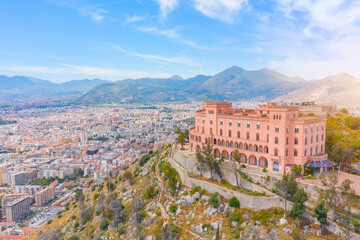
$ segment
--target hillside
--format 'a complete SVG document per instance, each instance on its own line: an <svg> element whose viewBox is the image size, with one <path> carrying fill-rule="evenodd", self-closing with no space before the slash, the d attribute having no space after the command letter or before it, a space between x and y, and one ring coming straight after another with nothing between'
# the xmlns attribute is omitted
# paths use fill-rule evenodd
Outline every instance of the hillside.
<svg viewBox="0 0 360 240"><path fill-rule="evenodd" d="M170 144L160 152L151 153L143 157L120 176L92 186L87 191L77 191L75 199L67 208L51 221L46 224L29 239L41 239L45 240L66 239L76 240L83 239L213 239L219 230L219 239L241 239L245 238L276 239L341 239L331 234L319 237L315 235L319 230L319 226L305 220L290 220L286 223L279 225L279 219L283 216L284 210L280 208L274 208L256 211L248 208L239 208L239 201L229 201L217 193L211 194L197 186L186 186L181 183L178 173L167 160L170 153ZM301 227L305 225L309 226L305 233Z"/></svg>
<svg viewBox="0 0 360 240"><path fill-rule="evenodd" d="M79 101L83 103L101 103L124 102L138 102L171 101L196 100L204 100L208 99L215 100L233 100L257 98L264 98L269 99L287 93L304 85L304 80L300 78L292 78L268 69L263 69L255 71L247 71L239 67L234 66L212 77L201 75L184 80L179 78L159 79L148 78L138 79L128 79L98 86L81 97Z"/></svg>
<svg viewBox="0 0 360 240"><path fill-rule="evenodd" d="M286 101L290 102L309 101L315 101L321 104L335 104L341 107L345 107L350 108L355 107L359 107L360 99L360 80L346 73L335 75L319 80L312 80L306 83L301 87L283 96L276 98L275 101Z"/></svg>
<svg viewBox="0 0 360 240"><path fill-rule="evenodd" d="M90 79L78 80L74 80L62 83L53 83L49 81L30 77L20 76L9 77L4 75L0 75L0 100L7 100L27 98L34 97L46 97L78 94L82 94L101 84L108 82L103 80L98 79L88 80Z"/></svg>

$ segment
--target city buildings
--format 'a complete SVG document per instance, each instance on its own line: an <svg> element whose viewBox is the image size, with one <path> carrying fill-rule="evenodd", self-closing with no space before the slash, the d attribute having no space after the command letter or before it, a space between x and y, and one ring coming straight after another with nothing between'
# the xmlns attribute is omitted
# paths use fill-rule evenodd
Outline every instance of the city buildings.
<svg viewBox="0 0 360 240"><path fill-rule="evenodd" d="M195 113L195 127L190 129L190 150L194 152L199 152L202 148L208 138L213 145L215 157L223 156L226 160L232 160L233 153L237 150L241 153L241 160L244 164L248 164L268 169L269 171L277 173L286 173L291 172L293 164L301 165L304 169L305 164L315 168L317 172L325 171L330 167L334 167L334 163L328 160L325 150L326 117L322 116L316 116L300 115L299 106L280 106L275 103L268 103L263 105L259 105L257 109L233 109L231 103L225 102L206 101L201 103L201 109Z"/></svg>
<svg viewBox="0 0 360 240"><path fill-rule="evenodd" d="M31 199L27 196L19 198L7 202L6 203L3 207L5 211L6 219L7 222L15 221L23 217L28 213L30 212Z"/></svg>
<svg viewBox="0 0 360 240"><path fill-rule="evenodd" d="M51 186L50 186L36 193L35 198L36 206L39 207L43 207L45 204L54 199L54 188Z"/></svg>

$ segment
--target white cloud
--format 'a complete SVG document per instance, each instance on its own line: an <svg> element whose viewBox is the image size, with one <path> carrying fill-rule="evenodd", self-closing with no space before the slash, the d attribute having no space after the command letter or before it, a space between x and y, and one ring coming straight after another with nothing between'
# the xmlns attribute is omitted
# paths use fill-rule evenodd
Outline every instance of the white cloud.
<svg viewBox="0 0 360 240"><path fill-rule="evenodd" d="M127 55L138 57L144 59L150 60L162 63L169 63L174 64L172 63L179 64L195 66L200 66L200 64L194 61L193 60L183 56L177 57L166 57L155 55L144 54L130 51L124 49L118 46L114 45L112 47L117 50Z"/></svg>
<svg viewBox="0 0 360 240"><path fill-rule="evenodd" d="M178 0L155 0L160 6L161 16L164 18L166 18L168 14L172 12L177 6L178 4Z"/></svg>
<svg viewBox="0 0 360 240"><path fill-rule="evenodd" d="M288 42L282 46L273 47L274 51L280 52L284 55L282 60L273 61L270 66L287 74L296 75L300 75L309 78L322 78L328 75L343 72L347 72L355 76L360 77L360 69L358 65L360 61L360 1L332 0L277 0L278 6L285 15L289 21L293 23L294 29L282 29L284 38L282 42Z"/></svg>
<svg viewBox="0 0 360 240"><path fill-rule="evenodd" d="M85 16L89 16L93 21L98 22L102 22L105 17L106 17L107 11L102 9L99 9L91 7L83 7L85 8L80 8L78 9L81 15Z"/></svg>
<svg viewBox="0 0 360 240"><path fill-rule="evenodd" d="M232 23L235 22L237 17L241 10L245 9L245 8L249 7L248 2L247 0L194 0L195 8L202 13L208 17L220 20L224 22Z"/></svg>
<svg viewBox="0 0 360 240"><path fill-rule="evenodd" d="M124 20L123 24L127 24L135 22L138 22L144 20L146 16L141 16L135 15L129 16L130 15L126 16L125 20Z"/></svg>

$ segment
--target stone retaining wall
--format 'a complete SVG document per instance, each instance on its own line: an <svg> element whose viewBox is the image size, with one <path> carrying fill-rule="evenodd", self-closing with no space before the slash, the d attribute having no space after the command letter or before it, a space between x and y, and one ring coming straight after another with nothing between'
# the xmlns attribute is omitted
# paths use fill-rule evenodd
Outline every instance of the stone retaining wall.
<svg viewBox="0 0 360 240"><path fill-rule="evenodd" d="M184 185L191 186L199 186L203 189L210 193L214 193L217 192L221 195L227 199L229 199L234 196L239 199L240 203L242 207L248 207L255 210L264 209L268 209L272 207L279 207L283 208L284 204L283 199L277 196L265 197L261 196L257 197L230 190L210 182L190 177L187 170L184 169L182 165L176 160L178 159L182 160L180 155L174 152L174 159L171 157L169 157L169 161L172 166L177 170ZM290 205L288 209L291 209Z"/></svg>

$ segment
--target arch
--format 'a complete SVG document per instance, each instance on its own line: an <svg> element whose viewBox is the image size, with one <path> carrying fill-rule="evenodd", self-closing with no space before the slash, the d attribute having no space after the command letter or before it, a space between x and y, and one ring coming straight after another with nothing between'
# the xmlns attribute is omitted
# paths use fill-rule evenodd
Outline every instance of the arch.
<svg viewBox="0 0 360 240"><path fill-rule="evenodd" d="M247 143L244 144L244 149L248 150L249 148Z"/></svg>
<svg viewBox="0 0 360 240"><path fill-rule="evenodd" d="M261 144L259 147L259 152L263 152L263 148Z"/></svg>
<svg viewBox="0 0 360 240"><path fill-rule="evenodd" d="M216 158L220 158L220 153L219 149L214 149L214 154Z"/></svg>
<svg viewBox="0 0 360 240"><path fill-rule="evenodd" d="M229 146L229 141L226 141L226 146Z"/></svg>
<svg viewBox="0 0 360 240"><path fill-rule="evenodd" d="M222 139L222 144L220 145L224 146L225 145L225 141L223 140Z"/></svg>
<svg viewBox="0 0 360 240"><path fill-rule="evenodd" d="M215 138L214 140L214 144L215 146L217 142Z"/></svg>
<svg viewBox="0 0 360 240"><path fill-rule="evenodd" d="M201 136L199 136L199 142L201 142Z"/></svg>
<svg viewBox="0 0 360 240"><path fill-rule="evenodd" d="M275 149L274 151L274 155L277 156L278 156L278 149Z"/></svg>
<svg viewBox="0 0 360 240"><path fill-rule="evenodd" d="M273 172L279 172L279 163L276 161L274 161L273 164Z"/></svg>
<svg viewBox="0 0 360 240"><path fill-rule="evenodd" d="M233 141L230 142L230 147L233 147L234 145Z"/></svg>
<svg viewBox="0 0 360 240"><path fill-rule="evenodd" d="M318 146L316 146L315 153L315 155L318 155Z"/></svg>
<svg viewBox="0 0 360 240"><path fill-rule="evenodd" d="M274 140L275 144L278 144L278 137L275 137L275 142Z"/></svg>
<svg viewBox="0 0 360 240"><path fill-rule="evenodd" d="M266 158L264 157L260 157L259 160L259 165L262 167L268 168L268 162Z"/></svg>
<svg viewBox="0 0 360 240"><path fill-rule="evenodd" d="M238 148L239 146L237 142L235 142L235 148Z"/></svg>
<svg viewBox="0 0 360 240"><path fill-rule="evenodd" d="M225 150L223 150L222 153L223 158L227 160L229 159L229 155L227 151Z"/></svg>
<svg viewBox="0 0 360 240"><path fill-rule="evenodd" d="M251 144L250 143L248 149L251 150L253 150L253 145Z"/></svg>
<svg viewBox="0 0 360 240"><path fill-rule="evenodd" d="M259 150L259 149L257 145L254 145L254 149L257 153Z"/></svg>
<svg viewBox="0 0 360 240"><path fill-rule="evenodd" d="M268 147L266 145L264 148L264 152L267 153L268 153Z"/></svg>
<svg viewBox="0 0 360 240"><path fill-rule="evenodd" d="M249 157L249 161L250 165L255 165L256 167L257 163L257 159L254 155L250 155Z"/></svg>
<svg viewBox="0 0 360 240"><path fill-rule="evenodd" d="M298 156L298 153L296 149L294 151L294 156Z"/></svg>
<svg viewBox="0 0 360 240"><path fill-rule="evenodd" d="M242 149L244 148L243 143L240 142L239 144L239 148Z"/></svg>
<svg viewBox="0 0 360 240"><path fill-rule="evenodd" d="M294 139L294 144L298 144L298 138L296 136Z"/></svg>
<svg viewBox="0 0 360 240"><path fill-rule="evenodd" d="M198 145L196 145L196 153L200 152L200 146Z"/></svg>
<svg viewBox="0 0 360 240"><path fill-rule="evenodd" d="M260 140L259 133L257 133L256 136L256 141L259 141Z"/></svg>
<svg viewBox="0 0 360 240"><path fill-rule="evenodd" d="M198 141L198 136L196 136L195 139L195 141Z"/></svg>

